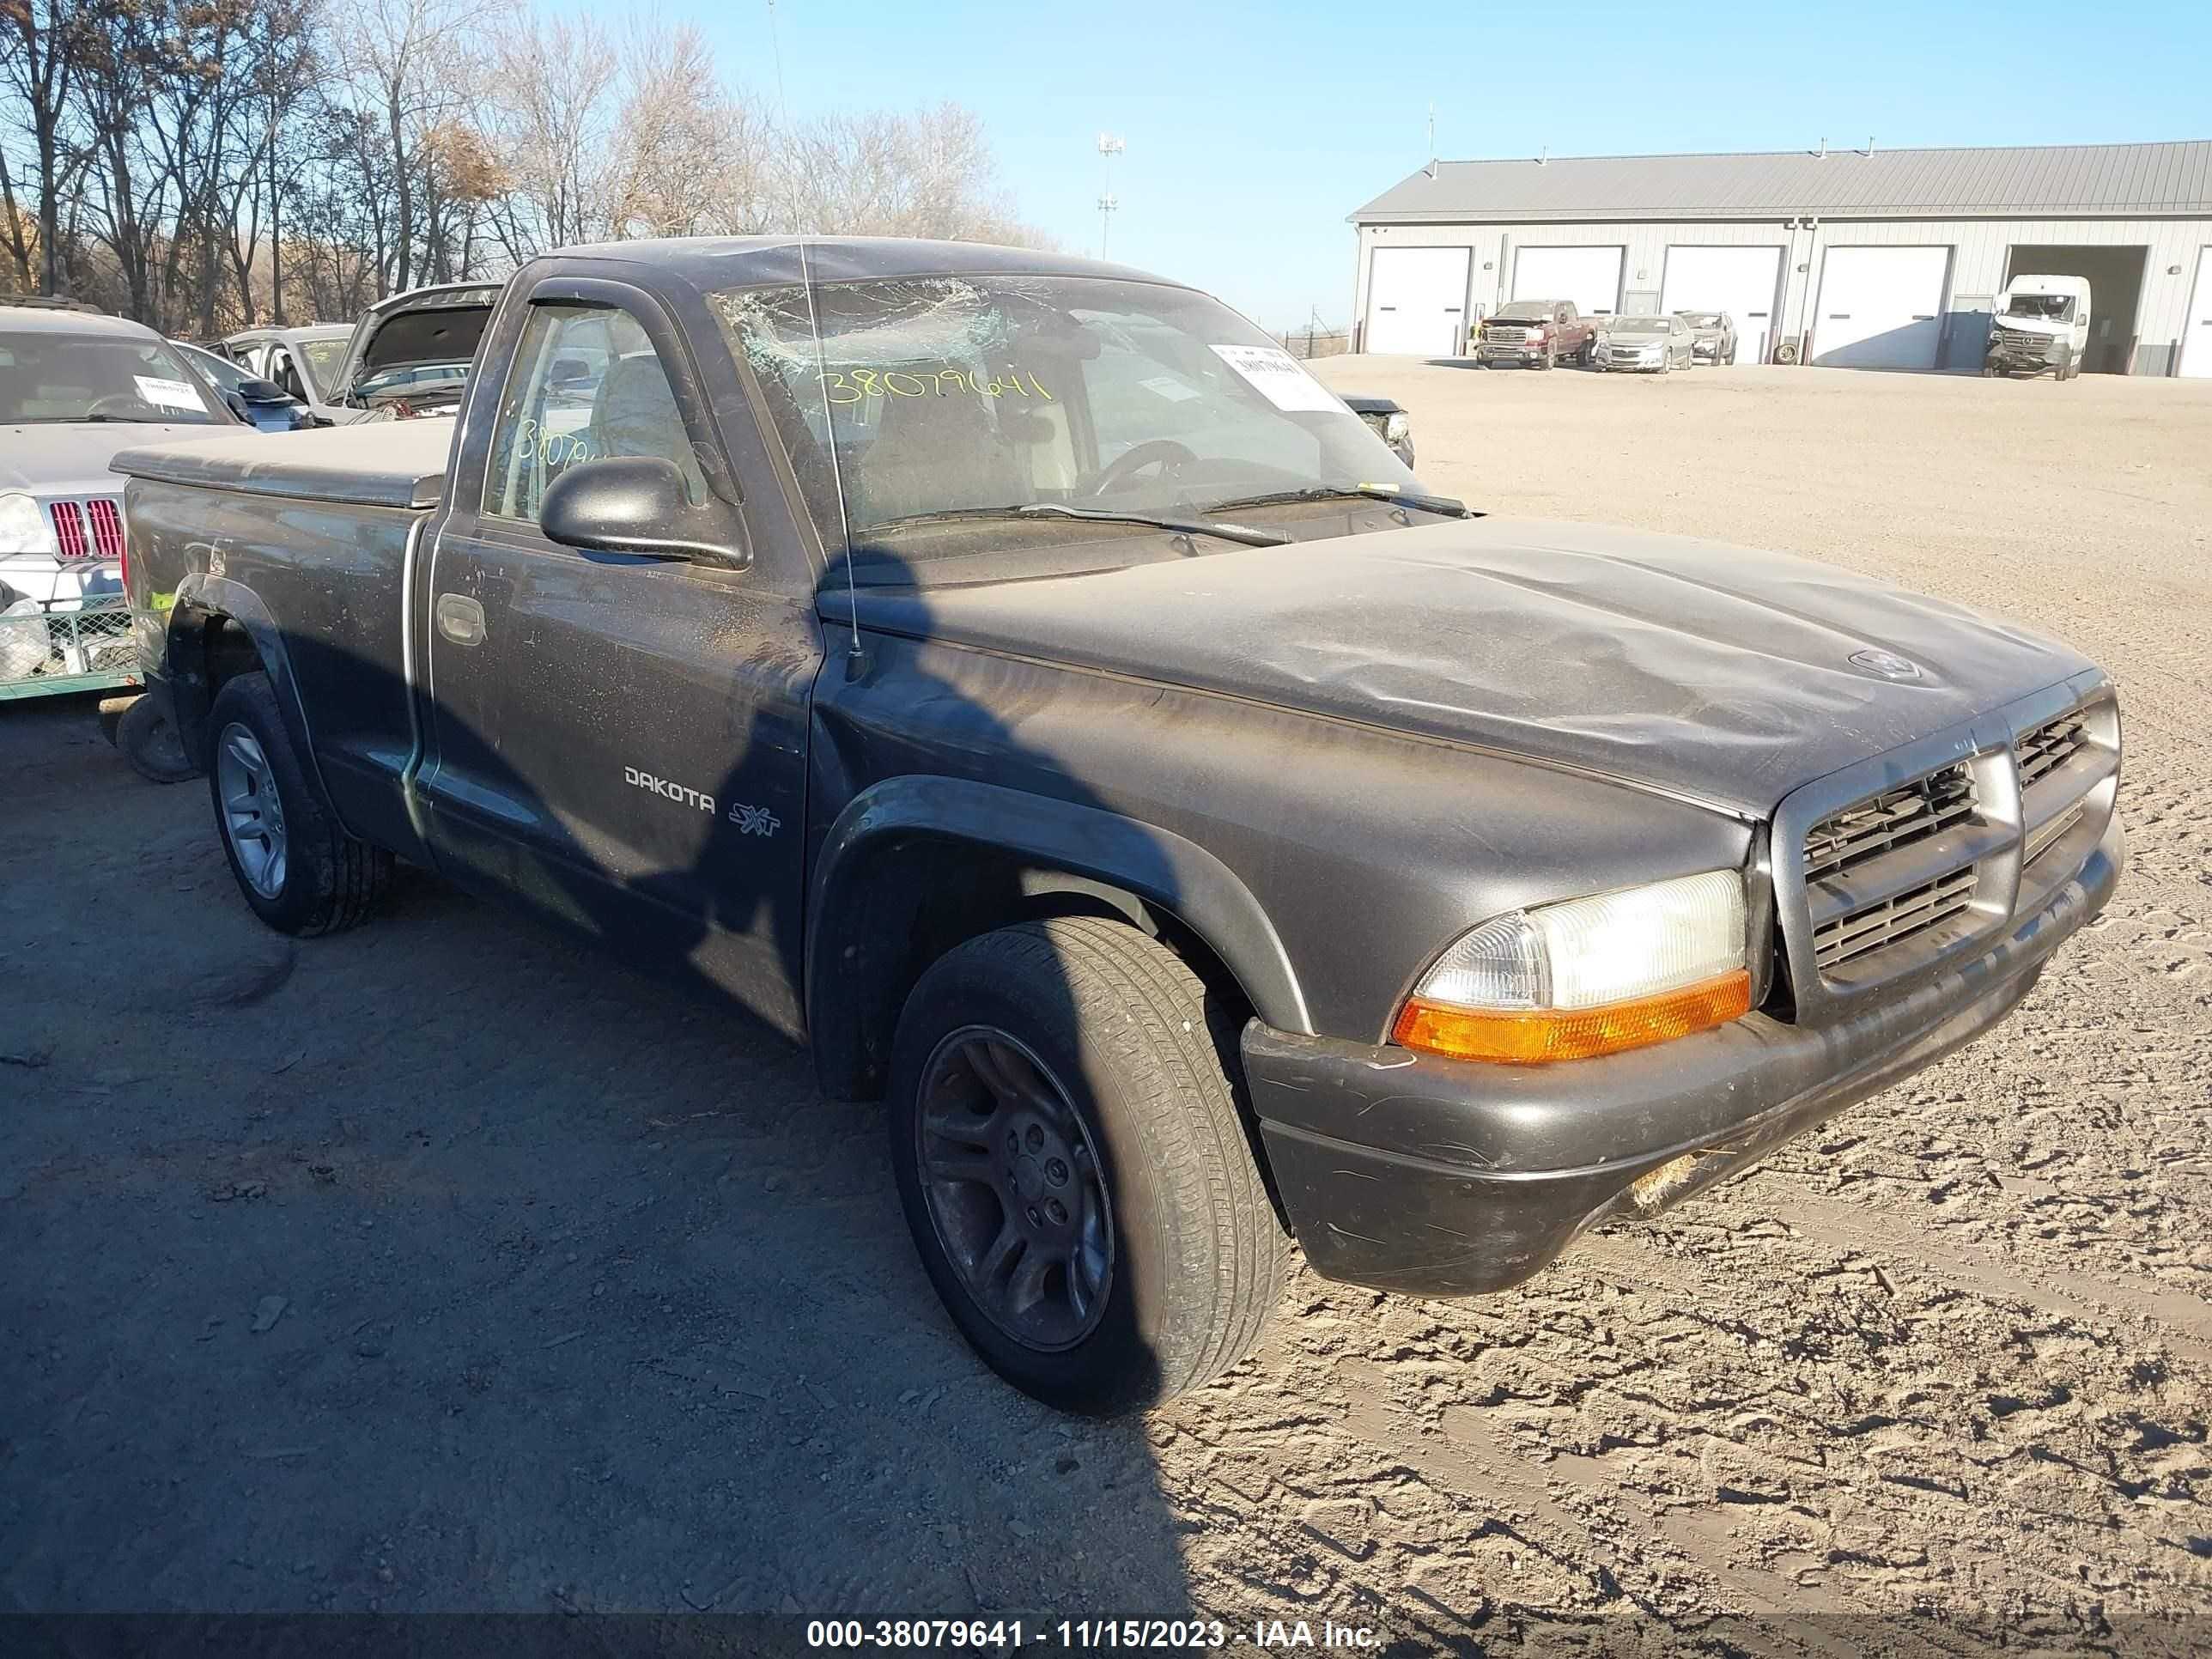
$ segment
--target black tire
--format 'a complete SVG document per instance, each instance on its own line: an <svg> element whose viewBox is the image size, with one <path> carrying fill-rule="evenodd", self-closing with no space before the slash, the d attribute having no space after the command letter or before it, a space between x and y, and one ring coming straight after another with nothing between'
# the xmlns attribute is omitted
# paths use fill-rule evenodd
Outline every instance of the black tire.
<svg viewBox="0 0 2212 1659"><path fill-rule="evenodd" d="M101 699L97 705L97 719L101 733L112 747L118 744L121 720L131 707L142 699L143 693L129 693ZM4 599L4 593L0 593L0 599Z"/></svg>
<svg viewBox="0 0 2212 1659"><path fill-rule="evenodd" d="M120 716L117 736L117 746L134 771L149 781L164 785L183 782L200 775L200 769L185 750L181 737L153 696L141 696Z"/></svg>
<svg viewBox="0 0 2212 1659"><path fill-rule="evenodd" d="M1541 358L1534 362L1531 367L1547 371L1554 368L1556 361L1555 349L1547 346Z"/></svg>
<svg viewBox="0 0 2212 1659"><path fill-rule="evenodd" d="M1080 916L1005 927L956 946L926 971L908 1000L895 1038L889 1116L893 1167L908 1223L930 1279L957 1328L990 1366L1015 1387L1057 1408L1099 1415L1133 1410L1212 1382L1253 1348L1280 1297L1290 1253L1241 1121L1224 1052L1234 1049L1235 1033L1211 1030L1200 980L1165 947L1121 922ZM949 1076L943 1056L980 1031L1012 1038L1080 1121L1104 1195L1113 1253L1091 1324L1054 1349L1021 1340L972 1291L923 1189L924 1086ZM988 1203L981 1233L1020 1231L1017 1206L1040 1219L1015 1170L931 1189ZM998 1128L975 1145L995 1164ZM1017 1275L1028 1246L1007 1261Z"/></svg>
<svg viewBox="0 0 2212 1659"><path fill-rule="evenodd" d="M221 842L241 894L260 920L279 933L304 937L344 930L365 920L392 882L393 855L349 835L303 765L286 729L269 677L259 672L237 676L222 687L210 714L205 766ZM242 728L260 751L279 806L284 847L283 867L271 893L259 890L242 864L234 836L225 825L224 769L218 758L233 728Z"/></svg>

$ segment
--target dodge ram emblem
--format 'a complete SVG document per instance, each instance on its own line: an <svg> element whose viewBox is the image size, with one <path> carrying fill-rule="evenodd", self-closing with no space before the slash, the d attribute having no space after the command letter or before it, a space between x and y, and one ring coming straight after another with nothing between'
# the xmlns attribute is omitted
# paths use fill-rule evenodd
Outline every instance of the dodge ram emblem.
<svg viewBox="0 0 2212 1659"><path fill-rule="evenodd" d="M1899 681L1919 678L1921 674L1919 667L1909 659L1886 651L1870 648L1852 653L1847 659L1853 665L1887 679Z"/></svg>

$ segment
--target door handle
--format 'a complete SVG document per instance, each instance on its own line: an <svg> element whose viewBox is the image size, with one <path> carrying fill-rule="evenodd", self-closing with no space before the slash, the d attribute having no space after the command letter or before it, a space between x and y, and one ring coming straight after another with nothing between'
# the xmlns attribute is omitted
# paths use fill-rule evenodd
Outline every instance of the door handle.
<svg viewBox="0 0 2212 1659"><path fill-rule="evenodd" d="M460 594L445 593L439 595L434 608L437 629L442 636L456 645L472 646L482 642L486 636L485 618L482 605L474 599Z"/></svg>

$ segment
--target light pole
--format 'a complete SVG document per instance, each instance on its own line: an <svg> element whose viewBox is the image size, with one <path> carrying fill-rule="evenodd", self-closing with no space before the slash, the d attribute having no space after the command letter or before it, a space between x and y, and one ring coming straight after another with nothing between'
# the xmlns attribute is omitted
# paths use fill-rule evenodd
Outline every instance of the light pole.
<svg viewBox="0 0 2212 1659"><path fill-rule="evenodd" d="M1110 187L1112 158L1122 153L1125 147L1123 139L1118 136L1101 131L1097 139L1097 149L1102 159L1102 192L1097 202L1101 216L1100 258L1104 259L1107 255L1110 216L1118 208L1118 202Z"/></svg>

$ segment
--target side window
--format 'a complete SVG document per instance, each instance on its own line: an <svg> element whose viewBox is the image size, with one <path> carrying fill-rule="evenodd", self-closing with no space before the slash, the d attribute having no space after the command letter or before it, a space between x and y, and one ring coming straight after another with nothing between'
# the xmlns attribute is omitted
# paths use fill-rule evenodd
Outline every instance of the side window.
<svg viewBox="0 0 2212 1659"><path fill-rule="evenodd" d="M532 307L497 413L481 510L495 517L534 523L546 487L569 468L583 461L617 457L655 457L673 461L684 476L688 496L696 504L707 499L704 479L665 372L645 331L632 316L617 307L576 303L544 303Z"/></svg>

